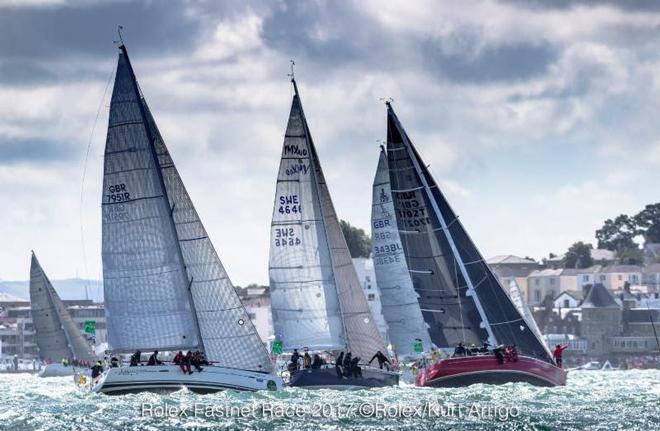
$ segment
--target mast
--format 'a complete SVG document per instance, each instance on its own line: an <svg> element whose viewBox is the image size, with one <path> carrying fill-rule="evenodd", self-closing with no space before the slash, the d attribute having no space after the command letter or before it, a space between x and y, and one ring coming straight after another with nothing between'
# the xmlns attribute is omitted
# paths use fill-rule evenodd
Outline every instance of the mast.
<svg viewBox="0 0 660 431"><path fill-rule="evenodd" d="M144 97L138 85L136 77L125 45L122 40L120 43L119 48L126 59L128 68L129 69L134 90L139 100L139 109L142 120L144 124L148 140L151 155L155 164L157 176L167 203L169 206L172 201L169 196L168 191L163 178L161 166L155 149L154 144L156 138L151 129L151 125L145 109L145 102ZM204 352L204 344L199 325L191 290L191 286L193 281L190 277L187 270L182 253L177 230L172 215L174 208L170 207L170 217L168 217L172 231L177 239L177 253L189 284L187 288L189 302L193 315L193 320L198 338L198 343Z"/></svg>
<svg viewBox="0 0 660 431"><path fill-rule="evenodd" d="M490 345L498 345L497 340L493 332L486 314L480 301L473 284L470 276L466 269L465 264L457 248L452 235L450 232L446 221L438 206L427 181L426 177L422 171L416 156L405 133L402 133L402 139L408 154L414 166L415 170L423 185L425 192L440 223L457 262L464 279L468 285L468 289L466 295L472 297L482 320L482 328L486 330L488 334L489 340ZM402 129L389 101L386 101L387 108L400 130Z"/></svg>

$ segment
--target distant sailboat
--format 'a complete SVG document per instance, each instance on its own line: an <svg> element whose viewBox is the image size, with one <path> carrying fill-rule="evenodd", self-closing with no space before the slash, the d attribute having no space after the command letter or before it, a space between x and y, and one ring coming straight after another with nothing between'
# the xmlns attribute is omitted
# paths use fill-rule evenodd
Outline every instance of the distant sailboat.
<svg viewBox="0 0 660 431"><path fill-rule="evenodd" d="M73 375L75 371L72 365L64 365L63 359L71 364L75 361L82 361L92 364L96 359L89 344L81 334L77 324L73 320L42 268L36 256L33 251L31 259L29 292L30 290L31 313L40 360L49 362L39 373L39 377L48 377Z"/></svg>
<svg viewBox="0 0 660 431"><path fill-rule="evenodd" d="M104 190L102 200L102 249L105 305L108 329L108 344L111 352L202 350L213 365L204 367L202 372L184 373L175 365L109 368L92 390L112 394L152 390L162 391L176 390L184 386L195 392L212 392L224 389L252 390L281 388L281 378L271 374L273 368L267 351L234 289L204 228L165 145L138 85L125 46L121 44L111 104L104 162Z"/></svg>
<svg viewBox="0 0 660 431"><path fill-rule="evenodd" d="M271 232L269 270L275 338L283 343L284 351L307 348L313 352L346 350L366 363L378 351L386 355L387 350L370 310L359 281L335 211L303 111L296 82L292 79L294 94L284 142L277 182ZM307 387L372 387L398 384L398 373L362 366L362 378L338 377L337 370L331 367L304 369L292 375L289 385Z"/></svg>
<svg viewBox="0 0 660 431"><path fill-rule="evenodd" d="M426 330L416 337L422 339L427 335L435 348L452 349L460 343L480 346L485 340L492 346L515 345L519 355L518 360L499 364L494 355L456 357L442 360L422 371L415 382L421 386L459 386L475 383L500 383L514 381L523 381L544 386L565 384L567 372L555 366L551 355L537 330L518 309L491 271L447 201L404 130L391 105L387 102L387 165L397 229L409 277L402 275L406 268L399 262L396 271L398 278L395 282L387 272L393 264L378 260L380 254L375 252L375 267L379 284L388 287L392 284L407 286L411 282L417 295L417 307L426 323ZM420 330L417 314L407 309L405 315L414 322L407 330ZM399 252L396 234L391 231L394 252L383 250L382 257L395 255ZM386 309L383 313L391 329L396 315ZM408 303L412 303L413 294L408 293ZM406 341L412 335L405 333Z"/></svg>

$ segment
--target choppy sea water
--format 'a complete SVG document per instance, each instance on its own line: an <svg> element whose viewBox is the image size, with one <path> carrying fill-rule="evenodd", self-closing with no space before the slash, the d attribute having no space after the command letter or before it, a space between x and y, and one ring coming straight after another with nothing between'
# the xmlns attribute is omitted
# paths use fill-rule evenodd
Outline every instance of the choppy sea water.
<svg viewBox="0 0 660 431"><path fill-rule="evenodd" d="M477 385L459 389L433 389L408 386L375 390L346 391L287 389L282 392L239 393L230 391L207 395L197 395L185 390L165 395L147 393L109 397L101 394L84 394L76 391L71 377L41 379L31 375L0 375L0 430L106 430L110 429L149 430L171 429L330 430L350 429L367 430L485 429L548 430L660 430L660 369L604 372L571 372L566 388L539 388L524 384L511 384L500 386Z"/></svg>

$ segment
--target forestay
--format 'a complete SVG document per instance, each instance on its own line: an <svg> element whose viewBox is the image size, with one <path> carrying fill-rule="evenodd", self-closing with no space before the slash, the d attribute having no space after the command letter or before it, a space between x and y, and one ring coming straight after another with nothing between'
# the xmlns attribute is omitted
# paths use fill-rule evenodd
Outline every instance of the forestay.
<svg viewBox="0 0 660 431"><path fill-rule="evenodd" d="M395 352L400 355L413 356L419 353L414 351L415 340L421 340L423 346L427 351L432 347L427 326L420 310L419 297L413 286L398 230L391 190L388 163L386 152L382 148L373 185L372 208L372 239L374 268L382 306L382 312L389 328L388 334Z"/></svg>
<svg viewBox="0 0 660 431"><path fill-rule="evenodd" d="M39 359L58 361L62 359L75 359L92 362L94 358L89 345L82 335L39 263L34 253L31 259L30 284L31 315L35 331L36 343L39 350Z"/></svg>
<svg viewBox="0 0 660 431"><path fill-rule="evenodd" d="M425 319L429 325L431 338L436 345L451 347L458 342L477 343L487 339L498 344L515 344L520 352L550 362L550 357L544 344L529 327L495 277L451 208L401 125L392 108L388 102L388 155L392 188L400 233L415 287L420 295L420 303Z"/></svg>

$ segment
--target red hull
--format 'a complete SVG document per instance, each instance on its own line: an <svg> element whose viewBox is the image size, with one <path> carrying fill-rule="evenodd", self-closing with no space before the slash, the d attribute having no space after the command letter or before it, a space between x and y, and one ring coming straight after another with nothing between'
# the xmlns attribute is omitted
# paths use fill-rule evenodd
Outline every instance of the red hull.
<svg viewBox="0 0 660 431"><path fill-rule="evenodd" d="M520 356L517 361L500 364L494 355L459 357L443 359L424 370L421 370L415 381L417 386L440 387L457 387L480 383L493 384L503 384L511 382L525 382L539 386L562 386L566 384L567 372L552 364L526 356Z"/></svg>

